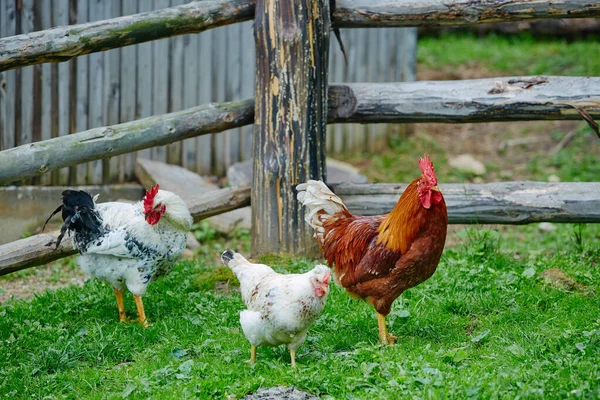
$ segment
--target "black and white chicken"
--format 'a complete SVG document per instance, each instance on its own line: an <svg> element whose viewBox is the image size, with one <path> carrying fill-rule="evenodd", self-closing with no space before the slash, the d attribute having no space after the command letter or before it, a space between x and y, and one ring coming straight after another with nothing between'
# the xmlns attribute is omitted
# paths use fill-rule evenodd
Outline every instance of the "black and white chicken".
<svg viewBox="0 0 600 400"><path fill-rule="evenodd" d="M250 363L254 364L256 360L256 347L261 346L275 346L286 344L290 352L292 367L295 367L295 352L305 341L309 329L323 311L329 290L330 269L323 265L317 265L311 270L303 274L279 274L267 265L251 263L240 254L228 249L222 255L222 262L232 270L239 280L242 299L247 308L240 313L240 321L244 333L251 344L251 356Z"/></svg>
<svg viewBox="0 0 600 400"><path fill-rule="evenodd" d="M55 243L57 248L65 233L74 233L73 242L74 248L80 252L79 265L86 274L106 282L113 287L116 294L120 321L126 321L123 297L123 292L126 288L132 293L136 303L140 323L145 327L148 325L141 297L145 294L148 283L159 277L168 274L185 248L187 234L191 228L193 219L185 202L177 195L171 192L162 190L157 185L147 192L142 201L135 204L116 202L96 203L97 196L93 198L87 192L67 190L62 193L63 204L56 209L50 217L62 210L63 224L60 235Z"/></svg>

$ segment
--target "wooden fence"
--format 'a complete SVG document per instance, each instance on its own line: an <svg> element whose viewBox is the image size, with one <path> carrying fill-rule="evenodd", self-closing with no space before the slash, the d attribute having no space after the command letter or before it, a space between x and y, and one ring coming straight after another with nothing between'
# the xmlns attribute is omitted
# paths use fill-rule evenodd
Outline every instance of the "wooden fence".
<svg viewBox="0 0 600 400"><path fill-rule="evenodd" d="M254 170L252 187L221 189L189 203L196 220L251 203L253 213L253 248L255 252L280 251L297 252L305 250L311 236L302 219L304 213L295 198L295 185L308 179L324 179L326 122L469 122L584 118L600 137L594 118L600 117L600 77L518 77L450 82L424 82L384 84L342 83L330 86L327 68L331 15L334 27L387 27L468 24L504 20L600 16L600 1L562 0L524 0L509 2L457 0L453 3L437 0L340 0L330 14L330 1L319 0L206 0L144 14L0 39L0 72L47 62L62 62L81 55L172 36L202 31L251 19L256 9L256 84L255 99L201 105L178 112L148 117L137 121L97 128L47 140L41 140L0 151L0 184L28 177L42 177L52 171L137 150L147 149L197 137L203 137L254 123ZM545 221L568 222L600 222L600 191L597 183L572 183L511 182L502 184L441 186L448 199L450 223L500 223L515 224ZM50 233L0 246L0 275L74 253L71 244L66 240L57 252L44 246L57 233ZM352 208L366 214L387 212L404 186L400 185L341 185L336 189ZM211 63L223 69L229 67L225 60ZM215 136L226 143L227 133ZM43 115L32 111L33 121Z"/></svg>
<svg viewBox="0 0 600 400"><path fill-rule="evenodd" d="M255 51L252 22L248 21L207 31L200 34L190 34L81 56L64 63L36 65L0 73L0 150L85 130L182 110L196 105L252 97L254 89ZM396 28L387 30L359 29L343 31L342 35L346 50L352 61L346 67L340 49L334 44L330 62L330 77L333 82L395 82L415 79L416 28ZM95 22L116 17L181 5L190 0L3 0L0 5L0 37L43 30L58 26ZM223 176L228 166L235 162L252 158L252 127L245 127L218 134L186 139L168 146L156 147L139 152L140 156L183 166L204 175L213 174ZM32 182L45 185L92 184L131 181L134 177L135 160L137 152L56 171ZM329 127L328 150L340 153L364 148L365 143L372 147L385 138L388 130L386 125L368 126L354 124Z"/></svg>

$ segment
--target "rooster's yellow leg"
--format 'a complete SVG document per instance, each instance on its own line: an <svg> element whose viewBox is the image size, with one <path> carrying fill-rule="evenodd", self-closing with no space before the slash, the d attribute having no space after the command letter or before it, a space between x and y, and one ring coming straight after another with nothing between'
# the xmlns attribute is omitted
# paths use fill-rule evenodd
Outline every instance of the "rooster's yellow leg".
<svg viewBox="0 0 600 400"><path fill-rule="evenodd" d="M116 295L120 322L125 322L127 321L125 312L123 296L123 293L119 290L115 288L114 291Z"/></svg>
<svg viewBox="0 0 600 400"><path fill-rule="evenodd" d="M291 360L291 364L292 368L296 368L295 355L295 350L291 348L289 348Z"/></svg>
<svg viewBox="0 0 600 400"><path fill-rule="evenodd" d="M251 346L251 356L250 360L245 361L251 365L254 365L256 361L256 353L257 349L256 346L252 345Z"/></svg>
<svg viewBox="0 0 600 400"><path fill-rule="evenodd" d="M142 298L135 295L133 295L136 305L140 324L145 328L149 327L148 326L148 323L146 317L142 300Z"/></svg>
<svg viewBox="0 0 600 400"><path fill-rule="evenodd" d="M378 313L377 314L379 334L379 337L382 343L385 344L389 345L394 344L397 338L397 337L392 335L388 333L385 320L385 316Z"/></svg>

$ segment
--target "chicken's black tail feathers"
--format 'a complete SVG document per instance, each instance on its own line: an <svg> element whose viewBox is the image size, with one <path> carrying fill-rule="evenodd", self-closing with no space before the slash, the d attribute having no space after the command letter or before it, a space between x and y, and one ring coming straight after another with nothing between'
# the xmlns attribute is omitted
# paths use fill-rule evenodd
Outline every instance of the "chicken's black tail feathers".
<svg viewBox="0 0 600 400"><path fill-rule="evenodd" d="M235 252L230 249L226 249L222 254L221 258L222 262L226 265L233 259Z"/></svg>
<svg viewBox="0 0 600 400"><path fill-rule="evenodd" d="M65 190L62 194L62 198L63 204L56 209L51 215L46 222L54 215L62 210L62 218L64 222L56 242L56 249L59 245L67 231L74 231L78 233L85 233L86 236L93 237L102 233L101 227L102 222L98 213L95 208L95 204L93 199L88 193L83 191Z"/></svg>

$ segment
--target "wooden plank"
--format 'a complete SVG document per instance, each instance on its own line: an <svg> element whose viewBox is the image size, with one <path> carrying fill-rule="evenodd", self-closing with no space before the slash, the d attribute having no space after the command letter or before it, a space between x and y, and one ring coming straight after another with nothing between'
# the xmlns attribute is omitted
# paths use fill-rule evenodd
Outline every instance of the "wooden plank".
<svg viewBox="0 0 600 400"><path fill-rule="evenodd" d="M600 78L546 76L548 77L508 77L484 79L449 81L427 81L396 83L357 83L332 87L329 95L332 106L343 105L335 110L330 109L329 122L355 122L368 123L403 122L442 122L449 123L506 121L525 120L577 120L582 119L576 108L583 110L594 118L600 117Z"/></svg>
<svg viewBox="0 0 600 400"><path fill-rule="evenodd" d="M241 66L240 27L239 23L225 27L225 33L226 43L225 47L226 60L224 74L225 72L225 96L224 101L231 101L241 98ZM224 163L225 171L231 165L240 160L240 129L236 129L224 133Z"/></svg>
<svg viewBox="0 0 600 400"><path fill-rule="evenodd" d="M120 68L120 59L121 53L120 49L115 49L105 52L105 58L104 81L104 104L105 116L104 125L113 125L120 123L120 103L121 89ZM113 182L117 182L119 178L119 157L111 157L113 158L103 160L102 170L103 174L102 183L107 184ZM117 17L121 15L121 0L108 0L104 2L104 18L107 19Z"/></svg>
<svg viewBox="0 0 600 400"><path fill-rule="evenodd" d="M53 110L52 93L52 66L49 64L44 64L38 67L40 70L39 82L41 86L39 98L40 104L39 125L40 135L40 140L47 140L52 138L52 114ZM39 29L49 29L52 25L52 2L47 1L36 3L36 12L39 17ZM52 176L47 174L40 177L40 181L42 185L48 185L52 183Z"/></svg>
<svg viewBox="0 0 600 400"><path fill-rule="evenodd" d="M241 36L242 53L241 70L241 98L247 98L254 96L255 68L255 50L253 30L253 26L252 22L245 22L241 24L240 34ZM241 160L247 160L252 159L253 147L253 126L242 127L241 138Z"/></svg>
<svg viewBox="0 0 600 400"><path fill-rule="evenodd" d="M20 93L17 95L20 96L20 110L17 111L19 124L18 141L19 145L33 142L33 137L32 133L34 128L33 124L34 114L33 92L34 88L34 67L27 67L20 70ZM23 0L21 4L20 17L20 27L22 32L27 33L34 31L34 4L33 0Z"/></svg>
<svg viewBox="0 0 600 400"><path fill-rule="evenodd" d="M600 222L600 182L588 183L550 183L525 181L523 182L506 182L479 184L441 184L440 189L444 196L448 209L449 223L454 224L525 224L537 222L570 222L595 223ZM350 211L359 215L378 215L388 213L395 205L399 197L405 188L406 184L340 184L333 186L335 193L340 196Z"/></svg>
<svg viewBox="0 0 600 400"><path fill-rule="evenodd" d="M184 110L183 102L184 82L183 76L184 60L184 54L183 50L184 40L183 36L171 37L169 42L170 56L170 66L169 85L170 89L169 104L169 112ZM183 145L180 141L167 146L167 162L170 164L182 165L182 149ZM184 0L171 0L171 6L175 6L182 5Z"/></svg>
<svg viewBox="0 0 600 400"><path fill-rule="evenodd" d="M57 238L59 232L53 232L36 235L0 246L0 276L20 270L49 263L58 259L78 253L73 249L71 239L66 235L58 249L54 251L54 246L50 247L46 245ZM198 222L203 219L229 211L244 207L250 204L250 187L238 187L236 188L228 188L210 192L204 195L193 197L186 201L195 222Z"/></svg>
<svg viewBox="0 0 600 400"><path fill-rule="evenodd" d="M323 179L325 175L325 143L327 103L327 70L329 59L329 49L330 21L329 0L257 0L255 24L256 58L256 104L253 187L257 189L252 191L252 249L254 253L277 253L281 252L310 254L317 251L309 226L303 222L304 212L296 200L295 185L308 179Z"/></svg>
<svg viewBox="0 0 600 400"><path fill-rule="evenodd" d="M254 115L254 103L252 99L242 101L217 104L210 104L161 116L157 116L113 126L96 128L86 131L49 140L32 145L25 145L0 152L0 184L6 184L25 177L37 176L54 169L99 159L111 155L117 155L165 144L195 136L227 130L252 123Z"/></svg>
<svg viewBox="0 0 600 400"><path fill-rule="evenodd" d="M183 90L183 107L187 108L196 106L200 104L198 100L198 88L199 74L202 74L203 65L207 60L202 60L199 56L199 34L193 34L184 36L183 53L183 74L178 78L184 81ZM196 137L182 142L183 153L183 166L191 170L195 170L197 157L196 150Z"/></svg>
<svg viewBox="0 0 600 400"><path fill-rule="evenodd" d="M152 115L152 104L154 100L154 93L152 89L153 68L152 43L145 43L138 46L137 63L137 86L136 115L136 119L148 117ZM140 13L152 11L153 3L149 1L140 0L138 4L138 12ZM138 157L151 158L151 150L147 149L138 153Z"/></svg>
<svg viewBox="0 0 600 400"><path fill-rule="evenodd" d="M226 48L226 28L221 28L213 31L212 49L213 53L212 64L212 101L222 101L225 99L226 75L223 71L226 64L227 57ZM226 163L225 156L226 147L225 139L227 133L216 135L212 135L212 174L219 176L224 176L226 172L225 163Z"/></svg>
<svg viewBox="0 0 600 400"><path fill-rule="evenodd" d="M75 88L77 108L77 114L75 124L77 133L83 131L89 128L89 103L90 97L88 96L89 66L89 55L76 58L76 81ZM70 179L70 183L80 185L87 183L87 164L77 165L76 177ZM88 0L77 0L77 21L81 23L88 21Z"/></svg>
<svg viewBox="0 0 600 400"><path fill-rule="evenodd" d="M63 62L82 55L178 35L200 32L217 27L252 19L254 15L254 0L208 0L193 2L181 6L152 11L152 1L141 0L139 12L153 11L143 15L139 14L71 26L64 26L31 34L26 34L0 39L0 71L47 62Z"/></svg>
<svg viewBox="0 0 600 400"><path fill-rule="evenodd" d="M199 104L204 104L213 101L212 93L213 91L213 53L212 49L214 32L213 30L200 33L198 42L199 48L198 53L199 57L197 61L198 88L197 99ZM195 152L196 160L195 171L202 175L210 175L212 171L212 163L213 135L206 135L195 138ZM249 98L253 96L253 93L245 97Z"/></svg>
<svg viewBox="0 0 600 400"><path fill-rule="evenodd" d="M121 80L120 113L119 122L129 122L136 119L137 89L136 91L137 77L137 56L138 46L129 46L121 49L121 63L120 68ZM133 178L137 153L129 153L119 156L119 182L126 182ZM138 0L129 0L121 3L121 14L125 16L131 15L137 13Z"/></svg>
<svg viewBox="0 0 600 400"><path fill-rule="evenodd" d="M7 71L0 73L0 114L1 118L0 127L1 132L0 137L0 149L4 150L15 146L15 118L16 112L15 108L16 104L16 71ZM13 1L0 2L0 9L2 9L2 16L0 22L0 37L15 35L16 31L16 13L14 0Z"/></svg>
<svg viewBox="0 0 600 400"><path fill-rule="evenodd" d="M346 28L355 27L403 27L453 25L469 25L492 22L544 19L600 17L600 2L577 0L555 0L551 1L529 0L519 0L507 2L501 2L494 0L482 0L478 1L466 0L449 1L444 0L337 0L333 18L336 22L336 26Z"/></svg>
<svg viewBox="0 0 600 400"><path fill-rule="evenodd" d="M88 126L91 128L105 126L106 114L104 96L104 90L105 82L104 78L105 64L105 53L92 53L89 57L88 93L89 99L89 115ZM103 176L103 161L99 160L87 163L87 184L101 184ZM98 21L103 19L103 8L104 10L103 0L89 0L89 21L93 22Z"/></svg>
<svg viewBox="0 0 600 400"><path fill-rule="evenodd" d="M169 39L160 39L152 42L152 55L153 59L152 80L153 88L152 115L160 115L168 112L169 82L169 69L171 61L169 54ZM152 149L152 159L166 162L167 149L163 146ZM170 4L170 0L154 0L154 10L159 10L169 8Z"/></svg>
<svg viewBox="0 0 600 400"><path fill-rule="evenodd" d="M74 114L72 117L71 112L75 110L77 106L71 104L72 100L76 98L75 88L75 84L71 85L72 73L77 73L76 68L71 66L71 63L63 63L56 66L53 75L53 93L56 102L53 105L53 111L56 115L52 127L52 137L69 134L76 131L76 120ZM67 0L53 0L52 5L52 25L57 26L63 26L69 24L71 20L70 11L71 3ZM58 175L53 176L53 184L58 185L65 185L76 181L75 177L71 178L70 174L76 174L76 168L65 168L58 171ZM87 123L86 125L77 128L82 130L87 129ZM85 116L89 115L86 111ZM85 166L83 166L82 171L84 170ZM72 79L76 80L76 76Z"/></svg>

